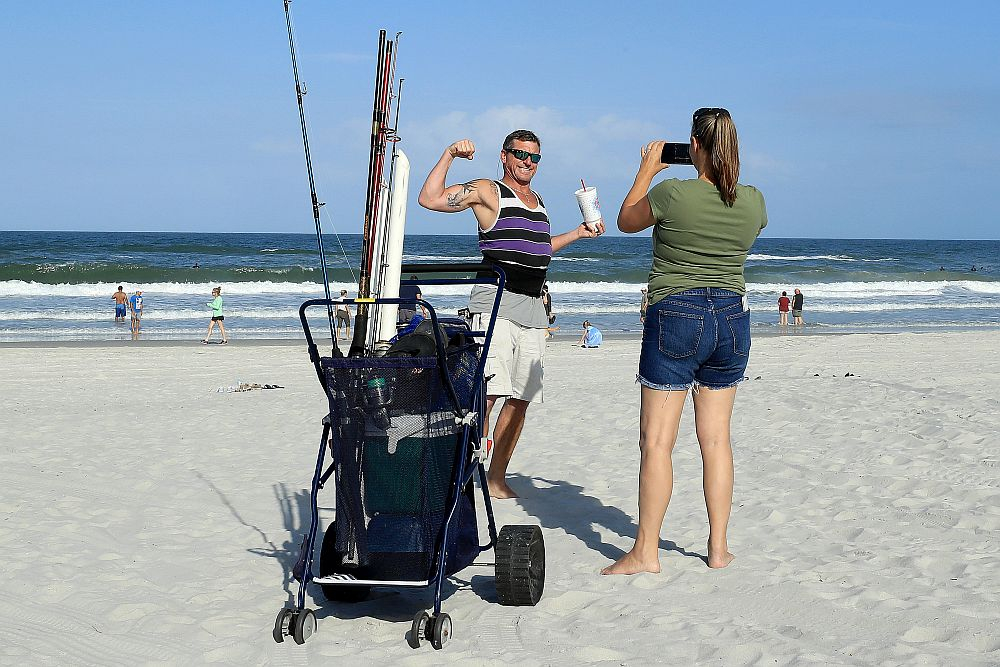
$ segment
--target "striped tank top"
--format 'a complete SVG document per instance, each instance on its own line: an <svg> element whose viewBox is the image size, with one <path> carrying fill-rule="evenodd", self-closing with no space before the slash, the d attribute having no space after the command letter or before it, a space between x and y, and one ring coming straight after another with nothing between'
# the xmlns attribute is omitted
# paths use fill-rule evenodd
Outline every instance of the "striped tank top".
<svg viewBox="0 0 1000 667"><path fill-rule="evenodd" d="M538 201L538 207L528 208L510 187L499 181L494 181L499 191L498 220L487 230L479 229L479 247L485 261L497 264L505 272L507 279L505 290L516 293L540 298L552 252L550 225L546 210L540 197L533 191Z"/></svg>

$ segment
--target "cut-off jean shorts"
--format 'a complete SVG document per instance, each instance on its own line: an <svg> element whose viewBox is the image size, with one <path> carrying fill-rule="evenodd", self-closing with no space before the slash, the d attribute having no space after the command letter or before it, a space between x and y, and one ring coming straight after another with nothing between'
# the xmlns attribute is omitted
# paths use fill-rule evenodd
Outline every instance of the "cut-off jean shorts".
<svg viewBox="0 0 1000 667"><path fill-rule="evenodd" d="M744 308L742 296L733 291L717 288L698 288L671 295L648 307L644 326L637 381L643 385L657 390L685 390L692 388L724 389L736 386L744 379L751 345L750 324L750 311Z"/></svg>

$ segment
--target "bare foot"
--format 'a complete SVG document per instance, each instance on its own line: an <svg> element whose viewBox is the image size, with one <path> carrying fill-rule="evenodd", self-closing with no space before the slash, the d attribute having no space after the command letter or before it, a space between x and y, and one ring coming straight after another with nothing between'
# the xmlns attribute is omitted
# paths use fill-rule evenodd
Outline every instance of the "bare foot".
<svg viewBox="0 0 1000 667"><path fill-rule="evenodd" d="M658 559L648 560L644 560L630 552L623 556L613 564L605 568L601 572L602 575L629 575L646 572L653 573L660 573L660 567Z"/></svg>
<svg viewBox="0 0 1000 667"><path fill-rule="evenodd" d="M727 567L736 557L726 549L718 550L713 550L711 546L709 546L708 567L715 569L719 569Z"/></svg>
<svg viewBox="0 0 1000 667"><path fill-rule="evenodd" d="M504 482L495 482L487 479L487 485L491 498L498 499L504 499L519 498L518 494Z"/></svg>

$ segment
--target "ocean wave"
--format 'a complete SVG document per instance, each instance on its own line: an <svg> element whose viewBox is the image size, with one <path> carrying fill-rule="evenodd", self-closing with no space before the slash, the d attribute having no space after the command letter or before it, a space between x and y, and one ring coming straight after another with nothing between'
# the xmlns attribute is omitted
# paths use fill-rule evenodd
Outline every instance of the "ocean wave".
<svg viewBox="0 0 1000 667"><path fill-rule="evenodd" d="M112 319L113 308L102 309L59 310L51 309L14 311L0 310L0 321L27 321L48 320L71 321L99 321ZM169 321L178 320L208 320L212 311L207 307L203 309L159 309L151 307L143 309L143 320ZM226 318L277 319L298 319L298 309L293 307L279 308L226 308L225 312Z"/></svg>
<svg viewBox="0 0 1000 667"><path fill-rule="evenodd" d="M856 282L852 281L828 283L800 284L799 288L808 296L847 299L867 299L891 296L934 296L959 295L963 292L973 292L979 294L1000 294L1000 281L977 281L961 280L959 281L886 281ZM746 288L750 294L768 294L777 295L782 291L793 292L789 286L773 283L749 283Z"/></svg>
<svg viewBox="0 0 1000 667"><path fill-rule="evenodd" d="M747 261L808 261L819 260L849 262L891 262L900 261L896 258L856 258L845 255L800 255L784 256L752 253L747 256Z"/></svg>

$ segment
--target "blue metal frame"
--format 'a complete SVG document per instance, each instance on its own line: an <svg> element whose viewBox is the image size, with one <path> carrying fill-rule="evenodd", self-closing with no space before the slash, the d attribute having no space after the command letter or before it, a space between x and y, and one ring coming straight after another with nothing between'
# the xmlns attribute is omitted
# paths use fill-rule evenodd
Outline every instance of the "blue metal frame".
<svg viewBox="0 0 1000 667"><path fill-rule="evenodd" d="M447 367L446 342L441 338L436 311L431 304L421 298L415 302L427 308L436 344L438 364L445 387L454 405L458 417L475 412L476 422L463 424L460 445L456 448L457 464L454 469L449 506L435 549L436 573L426 584L434 587L434 615L440 614L450 526L464 489L478 470L487 518L490 543L478 546L481 553L495 547L498 537L492 505L487 486L485 467L481 459L468 471L472 447L481 440L485 413L485 365L506 279L502 269L487 265L403 265L406 273L430 272L467 271L474 266L480 271L492 271L494 275L490 277L429 279L420 281L424 285L484 284L495 285L497 289L487 331L471 331L468 335L484 338L473 380L473 398L471 406L460 406ZM297 609L305 609L306 587L314 579L313 566L316 537L319 525L318 494L335 470L336 460L324 472L323 468L328 440L332 432L332 424L325 420L311 486L310 525L305 545L304 567L296 599ZM306 339L309 354L328 399L331 393L323 371L322 359L307 320L306 312L309 307L359 303L354 299L315 299L304 302L299 309L299 316ZM395 298L364 300L369 305L411 304L415 300ZM400 285L416 285L416 280L402 280Z"/></svg>

